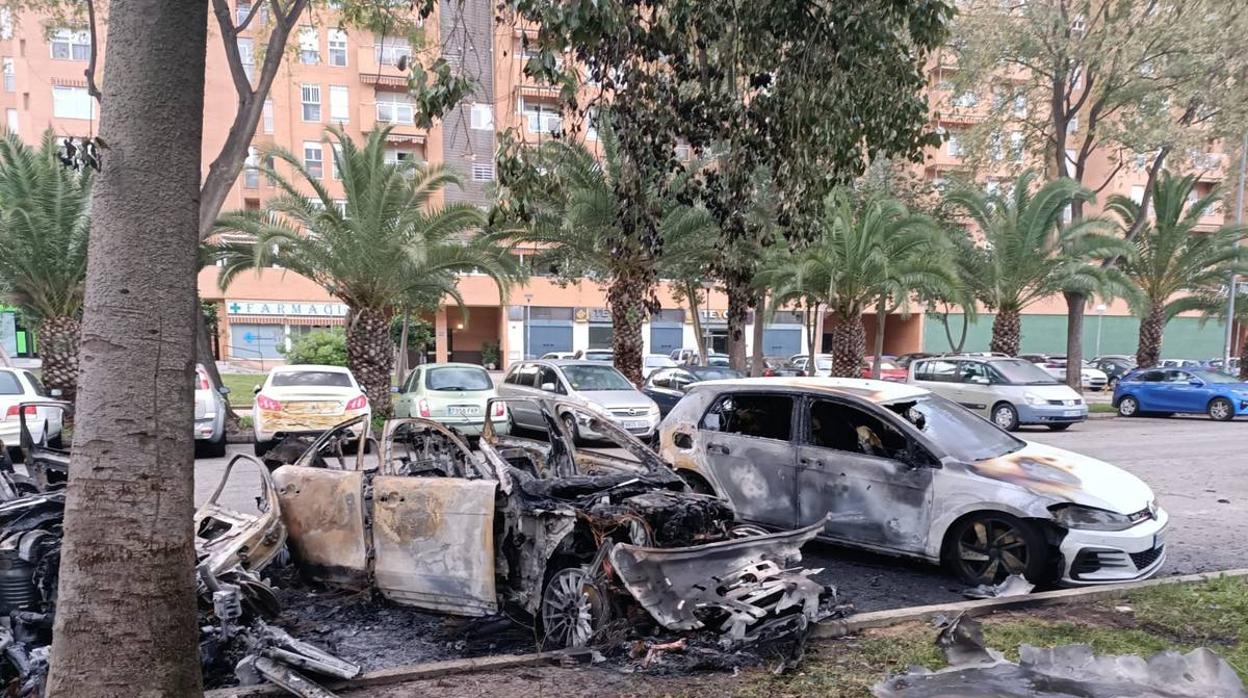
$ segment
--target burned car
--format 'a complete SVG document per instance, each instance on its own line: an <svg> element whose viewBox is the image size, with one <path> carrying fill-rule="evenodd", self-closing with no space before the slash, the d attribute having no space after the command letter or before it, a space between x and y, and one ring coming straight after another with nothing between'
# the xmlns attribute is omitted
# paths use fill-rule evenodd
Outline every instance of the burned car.
<svg viewBox="0 0 1248 698"><path fill-rule="evenodd" d="M996 585L1011 575L1023 575L1033 583L1098 584L1139 580L1155 574L1165 561L1164 535L1169 518L1145 483L1128 472L1089 457L1019 439L951 401L918 386L858 379L783 378L715 381L695 385L661 425L659 453L700 491L717 494L730 502L740 521L782 529L805 527L827 518L819 537L832 542L945 564L969 585Z"/></svg>
<svg viewBox="0 0 1248 698"><path fill-rule="evenodd" d="M801 545L815 536L823 522L786 532L769 534L734 529L733 512L719 499L694 493L652 450L603 415L584 406L556 399L504 398L509 414L519 407L540 415L548 430L546 442L497 433L487 421L477 455L460 436L431 420L414 418L387 421L371 463L359 449L353 459L343 457L339 446L354 425L348 421L320 437L296 463L277 468L273 476L292 555L304 576L321 583L359 589L373 587L394 603L463 616L488 616L508 608L522 610L536 619L547 647L590 646L614 620L629 627L658 626L675 632L705 628L721 632L721 643L731 646L799 629L827 614L832 594L810 577L817 571L795 568ZM624 455L578 448L564 424L569 416L609 439Z"/></svg>

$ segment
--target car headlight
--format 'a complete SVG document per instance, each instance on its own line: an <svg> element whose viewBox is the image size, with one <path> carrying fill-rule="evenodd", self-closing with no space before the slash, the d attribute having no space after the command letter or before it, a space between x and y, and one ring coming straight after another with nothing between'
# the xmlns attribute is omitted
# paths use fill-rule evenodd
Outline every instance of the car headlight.
<svg viewBox="0 0 1248 698"><path fill-rule="evenodd" d="M1054 521L1066 528L1077 529L1109 531L1118 531L1127 529L1135 525L1139 520L1133 520L1130 516L1106 510L1071 504L1059 504L1049 508Z"/></svg>
<svg viewBox="0 0 1248 698"><path fill-rule="evenodd" d="M648 416L654 417L660 415L660 410L657 404L652 404L647 411Z"/></svg>
<svg viewBox="0 0 1248 698"><path fill-rule="evenodd" d="M1047 404L1047 400L1040 396L1025 392L1024 397L1025 402L1029 405L1038 406Z"/></svg>

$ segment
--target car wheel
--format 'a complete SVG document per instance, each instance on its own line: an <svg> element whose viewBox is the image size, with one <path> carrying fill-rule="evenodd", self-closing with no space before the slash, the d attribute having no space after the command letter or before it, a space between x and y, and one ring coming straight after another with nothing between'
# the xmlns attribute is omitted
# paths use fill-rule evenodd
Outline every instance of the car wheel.
<svg viewBox="0 0 1248 698"><path fill-rule="evenodd" d="M262 457L267 454L268 451L272 449L275 444L275 442L271 440L265 441L257 440L254 444L254 455L257 457Z"/></svg>
<svg viewBox="0 0 1248 698"><path fill-rule="evenodd" d="M1059 424L1048 424L1047 426L1049 430L1057 432L1064 431L1070 428L1073 425L1070 423L1061 423Z"/></svg>
<svg viewBox="0 0 1248 698"><path fill-rule="evenodd" d="M1033 583L1042 583L1047 563L1047 552L1043 537L1034 525L1008 514L997 512L982 512L966 517L954 525L946 536L945 560L952 572L968 585L997 584L1010 575L1020 574Z"/></svg>
<svg viewBox="0 0 1248 698"><path fill-rule="evenodd" d="M1019 426L1017 409L1009 403L999 403L993 407L992 414L992 421L999 427L1007 431L1015 431Z"/></svg>
<svg viewBox="0 0 1248 698"><path fill-rule="evenodd" d="M209 441L196 443L198 456L201 452L203 457L212 458L220 458L226 456L226 439L223 431L216 439Z"/></svg>
<svg viewBox="0 0 1248 698"><path fill-rule="evenodd" d="M557 571L549 580L543 593L540 612L543 632L543 645L548 649L578 648L588 646L598 632L606 625L610 618L610 606L605 592L581 567L569 567Z"/></svg>
<svg viewBox="0 0 1248 698"><path fill-rule="evenodd" d="M1140 413L1138 400L1131 396L1125 396L1120 399L1118 406L1118 415L1125 417L1132 417L1139 416Z"/></svg>
<svg viewBox="0 0 1248 698"><path fill-rule="evenodd" d="M1105 387L1106 391L1111 392L1115 390L1119 381L1119 377L1110 377L1107 382Z"/></svg>
<svg viewBox="0 0 1248 698"><path fill-rule="evenodd" d="M1235 412L1233 404L1225 398L1220 397L1212 399L1208 406L1208 413L1211 419L1218 421L1229 421L1234 418Z"/></svg>

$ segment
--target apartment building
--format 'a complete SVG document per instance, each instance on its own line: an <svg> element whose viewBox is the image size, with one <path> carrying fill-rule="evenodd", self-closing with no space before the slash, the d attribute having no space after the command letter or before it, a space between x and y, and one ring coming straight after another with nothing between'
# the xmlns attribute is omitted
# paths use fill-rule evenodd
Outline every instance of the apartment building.
<svg viewBox="0 0 1248 698"><path fill-rule="evenodd" d="M446 190L442 199L488 206L499 132L512 128L527 143L537 144L562 128L565 118L553 90L524 77L523 29L496 20L495 5L487 0L445 1L421 29L447 60L463 67L475 80L475 93L429 129L417 127L400 60L421 59L422 48L407 38L339 28L332 10L309 16L293 36L255 135L251 165L258 165L261 146L278 145L292 152L334 192L341 194L324 128L335 123L356 138L390 125L388 158L443 164L458 171L465 186ZM604 288L588 279L565 287L538 275L500 300L498 289L485 277L467 275L459 283L468 311L443 306L434 315L438 359L481 361L483 347L497 342L504 363L529 355L610 346L612 324ZM38 14L13 15L0 7L0 62L3 66L0 105L6 128L33 142L49 127L59 136L89 137L98 131L98 107L88 95L84 73L90 51L90 36L80 28L52 26ZM210 266L199 273L200 296L219 305L219 353L236 361L271 362L280 359L280 350L304 332L343 325L347 308L309 280L276 267L241 275L224 291L217 286L218 270ZM203 156L205 172L224 141L237 102L218 31L209 35ZM992 105L987 96L959 96L959 109L946 111L937 125L951 133L948 143L930 153L921 171L936 181L965 169L957 134ZM947 349L944 327L915 307L910 315L886 317L886 353ZM645 326L646 351L665 352L695 343L692 319L664 285L657 292L663 309ZM1089 311L1088 352L1134 352L1136 323L1120 302ZM1050 299L1030 309L1024 320L1024 348L1030 352L1064 352L1065 307L1060 299ZM1202 327L1195 318L1179 318L1166 335L1166 355L1204 357L1220 354L1222 334L1214 322ZM777 313L765 329L762 353L788 355L806 347L803 326L795 313ZM226 200L225 209L258 209L276 190L258 170L246 168ZM713 291L700 318L713 348L722 349L726 341L726 299ZM266 31L264 8L238 41L246 69L256 70ZM1132 194L1143 188L1143 172L1129 167L1113 178L1112 192ZM966 349L985 349L992 318L982 316L970 332ZM1224 160L1202 175L1202 186L1215 186L1225 173ZM1020 146L1012 140L1002 144L1002 174ZM933 100L944 86L939 61L932 66ZM253 10L250 1L233 0L240 20ZM15 324L0 317L0 340L17 345L3 333ZM869 314L864 320L870 337L878 319ZM38 345L24 336L22 345L29 354ZM994 186L1005 177L989 174L986 185ZM578 129L593 141L592 123Z"/></svg>

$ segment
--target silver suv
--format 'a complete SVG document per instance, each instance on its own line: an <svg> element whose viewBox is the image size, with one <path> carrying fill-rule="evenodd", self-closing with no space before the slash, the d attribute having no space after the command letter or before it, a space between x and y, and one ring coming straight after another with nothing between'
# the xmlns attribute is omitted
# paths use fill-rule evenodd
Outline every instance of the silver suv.
<svg viewBox="0 0 1248 698"><path fill-rule="evenodd" d="M1021 425L1041 424L1056 432L1087 419L1088 407L1080 395L1038 366L1022 358L967 356L948 356L916 360L910 364L908 382L927 389L989 419L1002 429L1013 431Z"/></svg>
<svg viewBox="0 0 1248 698"><path fill-rule="evenodd" d="M603 362L578 360L536 360L514 364L498 388L499 397L558 398L579 403L607 416L622 428L642 439L653 438L660 420L660 411L655 402L636 388L615 368ZM539 412L517 402L511 409L512 425L517 427L543 431L547 428ZM586 420L576 418L569 412L560 416L573 438L599 439L603 436L595 432Z"/></svg>

